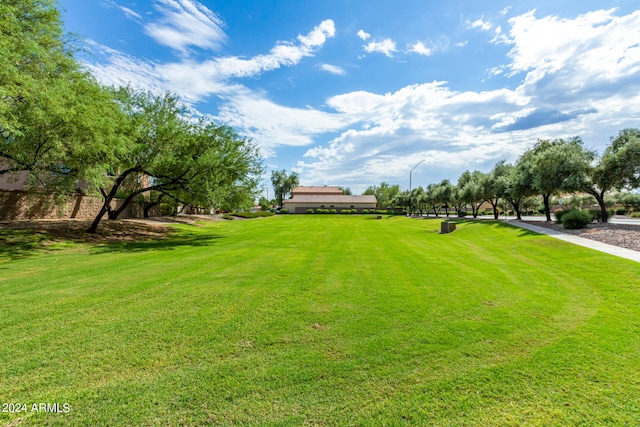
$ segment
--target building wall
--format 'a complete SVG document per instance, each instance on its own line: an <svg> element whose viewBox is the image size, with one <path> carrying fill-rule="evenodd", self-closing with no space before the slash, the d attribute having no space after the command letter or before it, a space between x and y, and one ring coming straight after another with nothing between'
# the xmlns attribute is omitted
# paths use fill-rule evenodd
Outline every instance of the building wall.
<svg viewBox="0 0 640 427"><path fill-rule="evenodd" d="M329 204L319 203L315 204L311 203L287 203L285 207L289 210L290 213L305 213L309 209L316 209L320 208L325 209L335 209L339 212L343 209L356 209L360 211L364 209L376 209L376 203L351 203L345 204L337 203Z"/></svg>
<svg viewBox="0 0 640 427"><path fill-rule="evenodd" d="M53 194L39 193L31 193L24 191L0 191L0 220L48 219L74 218L79 219L94 219L101 209L103 201L101 197L89 196L78 194L67 196L66 200L57 202ZM133 201L122 213L118 218L143 218L143 208ZM122 205L123 199L115 199L112 203L114 209ZM152 209L151 216L156 216L158 213Z"/></svg>

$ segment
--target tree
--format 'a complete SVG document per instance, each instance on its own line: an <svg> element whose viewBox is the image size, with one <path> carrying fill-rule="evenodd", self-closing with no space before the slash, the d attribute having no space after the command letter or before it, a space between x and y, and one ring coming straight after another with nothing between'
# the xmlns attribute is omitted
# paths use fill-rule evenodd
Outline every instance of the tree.
<svg viewBox="0 0 640 427"><path fill-rule="evenodd" d="M549 200L552 195L561 191L571 192L581 189L583 182L583 178L586 172L586 166L594 159L594 153L585 149L582 141L578 136L568 139L540 140L529 150L522 155L518 163L523 170L523 174L530 183L532 189L538 194L542 195L547 222L551 220Z"/></svg>
<svg viewBox="0 0 640 427"><path fill-rule="evenodd" d="M503 196L511 205L516 214L517 219L520 220L522 216L522 210L525 210L532 205L532 199L533 191L528 180L528 176L527 171L522 164L517 165L503 164L501 168L504 168L504 177L505 183Z"/></svg>
<svg viewBox="0 0 640 427"><path fill-rule="evenodd" d="M293 188L299 185L299 178L296 172L292 172L289 176L284 168L280 171L272 171L271 180L273 188L275 193L277 204L281 208L283 204L283 200L289 196Z"/></svg>
<svg viewBox="0 0 640 427"><path fill-rule="evenodd" d="M344 187L340 186L339 188L342 192L343 195L352 195L351 189L348 187Z"/></svg>
<svg viewBox="0 0 640 427"><path fill-rule="evenodd" d="M459 190L458 197L472 208L472 214L474 218L477 218L478 212L480 207L485 200L486 192L486 181L489 175L477 170L470 172L467 170L458 178L458 184Z"/></svg>
<svg viewBox="0 0 640 427"><path fill-rule="evenodd" d="M400 194L400 189L399 185L391 185L385 182L381 182L380 186L370 186L364 191L363 195L375 195L377 200L377 208L386 208L395 205L391 202Z"/></svg>
<svg viewBox="0 0 640 427"><path fill-rule="evenodd" d="M63 33L59 12L54 1L40 0L8 0L0 4L0 54L4 60L0 71L0 174L30 171L29 185L52 189L76 189L82 180L86 187L104 180L104 165L108 162L117 137L116 130L121 114L106 90L100 87L88 73L84 72L75 60L69 43Z"/></svg>
<svg viewBox="0 0 640 427"><path fill-rule="evenodd" d="M640 129L628 129L619 130L618 135L611 138L611 142L596 165L585 165L586 172L581 185L581 190L590 194L594 197L600 206L602 221L607 223L608 215L606 193L615 188L619 190L625 187L630 188L640 185Z"/></svg>
<svg viewBox="0 0 640 427"><path fill-rule="evenodd" d="M116 161L111 164L112 180L109 186L99 188L103 198L103 205L88 231L95 232L102 217L107 214L110 219L116 219L136 197L153 192L185 205L203 207L223 206L228 208L241 203L252 203L257 187L257 175L261 170L261 162L254 145L245 138L241 138L230 127L202 119L197 123L185 114L185 110L172 94L156 95L127 88L114 89L114 95L119 101L127 120L121 130L126 141L116 154ZM123 203L116 207L110 205L116 196L124 198Z"/></svg>
<svg viewBox="0 0 640 427"><path fill-rule="evenodd" d="M499 214L498 205L501 198L505 197L508 185L508 175L510 171L509 167L503 159L497 163L489 174L482 180L484 196L484 200L491 204L493 209L494 217L497 221Z"/></svg>

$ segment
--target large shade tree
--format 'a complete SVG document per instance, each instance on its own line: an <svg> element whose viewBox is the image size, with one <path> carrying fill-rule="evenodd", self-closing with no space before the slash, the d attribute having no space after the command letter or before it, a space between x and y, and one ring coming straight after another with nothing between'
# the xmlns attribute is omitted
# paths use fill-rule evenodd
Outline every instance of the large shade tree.
<svg viewBox="0 0 640 427"><path fill-rule="evenodd" d="M582 188L582 178L587 172L587 166L594 160L595 155L592 151L585 149L583 141L578 137L573 137L568 139L540 140L530 149L521 156L518 162L524 177L530 183L531 189L542 196L547 221L551 221L550 204L551 196L559 192L572 192Z"/></svg>
<svg viewBox="0 0 640 427"><path fill-rule="evenodd" d="M104 179L104 166L109 160L117 135L115 131L121 118L117 107L105 89L101 88L75 61L71 45L63 32L60 14L55 1L39 0L7 0L0 3L0 56L4 60L0 70L0 174L29 171L29 185L54 189L59 186L69 189L78 186L81 179L86 186Z"/></svg>
<svg viewBox="0 0 640 427"><path fill-rule="evenodd" d="M247 200L253 200L257 185L257 175L261 170L261 161L256 148L249 140L241 137L229 127L205 120L196 121L188 115L175 96L170 94L158 95L134 90L128 87L114 90L114 94L127 118L121 130L125 140L117 149L115 162L111 164L112 179L109 185L99 188L103 198L103 204L88 232L95 232L101 219L107 214L110 219L116 219L136 197L152 192L192 206L210 207L232 203L238 203L240 195ZM125 200L116 207L114 200L117 196Z"/></svg>

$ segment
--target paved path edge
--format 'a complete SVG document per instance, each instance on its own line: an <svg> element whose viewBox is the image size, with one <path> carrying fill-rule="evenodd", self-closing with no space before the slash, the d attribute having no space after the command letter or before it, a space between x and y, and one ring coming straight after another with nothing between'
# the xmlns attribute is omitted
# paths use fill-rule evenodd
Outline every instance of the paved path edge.
<svg viewBox="0 0 640 427"><path fill-rule="evenodd" d="M544 234L571 243L623 258L638 262L640 263L640 252L635 251L628 249L580 237L550 229L514 220L508 220L504 223L511 225L541 234Z"/></svg>

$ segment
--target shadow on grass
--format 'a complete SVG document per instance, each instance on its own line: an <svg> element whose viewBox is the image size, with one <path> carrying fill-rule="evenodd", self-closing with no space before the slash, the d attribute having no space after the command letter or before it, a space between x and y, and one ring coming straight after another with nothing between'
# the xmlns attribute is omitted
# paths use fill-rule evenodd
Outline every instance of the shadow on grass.
<svg viewBox="0 0 640 427"><path fill-rule="evenodd" d="M521 228L503 221L496 220L464 218L456 217L432 217L414 217L414 218L423 220L442 221L453 222L457 224L464 224L471 227L478 226L504 229L507 228L516 231L518 237L539 235L541 234L527 229ZM439 233L439 230L434 231Z"/></svg>
<svg viewBox="0 0 640 427"><path fill-rule="evenodd" d="M85 232L89 225L87 221L25 221L0 224L0 261L23 259L34 255L59 251L82 245L90 248L90 252L95 254L124 251L169 250L182 246L204 246L212 244L221 237L207 232L190 232L186 230L177 230L172 227L147 225L121 221L105 221L100 227L97 233L92 234Z"/></svg>
<svg viewBox="0 0 640 427"><path fill-rule="evenodd" d="M91 255L97 255L106 253L127 252L137 252L163 250L173 250L180 247L191 246L195 247L210 246L216 241L223 238L223 236L209 234L191 233L179 232L169 237L143 241L102 244L91 248Z"/></svg>
<svg viewBox="0 0 640 427"><path fill-rule="evenodd" d="M518 233L517 235L518 237L529 236L535 236L541 234L530 230L518 227L514 225L507 223L503 221L496 220L474 219L456 219L451 221L460 224L465 224L468 226L480 226L489 227L497 229L509 229L514 231Z"/></svg>

